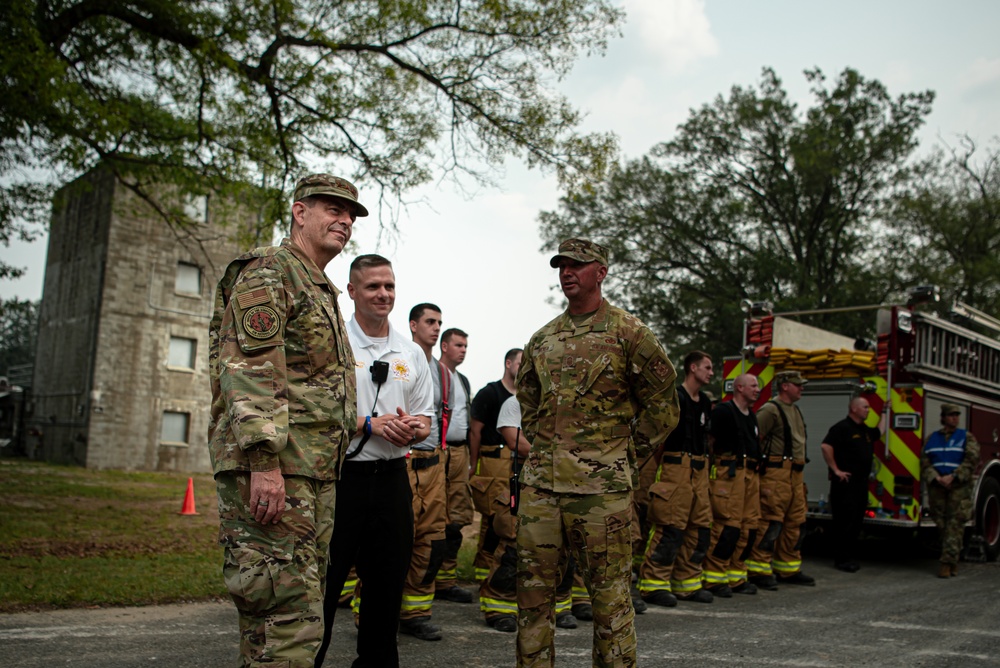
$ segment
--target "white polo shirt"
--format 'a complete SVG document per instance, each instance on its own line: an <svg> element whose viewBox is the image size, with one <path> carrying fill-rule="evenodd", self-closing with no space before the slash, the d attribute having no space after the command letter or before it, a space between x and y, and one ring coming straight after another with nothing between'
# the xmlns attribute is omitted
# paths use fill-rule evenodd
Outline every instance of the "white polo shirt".
<svg viewBox="0 0 1000 668"><path fill-rule="evenodd" d="M505 400L500 409L497 420L497 429L504 427L521 428L521 409L515 394Z"/></svg>
<svg viewBox="0 0 1000 668"><path fill-rule="evenodd" d="M356 361L358 415L363 418L372 414L373 403L378 415L395 414L398 406L410 415L434 417L433 390L429 369L424 352L412 341L399 335L390 324L388 338L384 345L380 345L365 334L353 316L347 324L347 333ZM401 458L407 454L408 449L396 447L383 438L372 434L359 455L349 460L354 462ZM376 404L376 387L369 369L377 359L389 363L388 380L380 387ZM362 437L356 435L349 444L348 454L356 449Z"/></svg>
<svg viewBox="0 0 1000 668"><path fill-rule="evenodd" d="M451 420L449 430L450 437L449 440L457 442L465 440L469 425L467 405L468 399L464 386L459 377L459 373L451 373L453 394L452 402L451 406L452 410Z"/></svg>

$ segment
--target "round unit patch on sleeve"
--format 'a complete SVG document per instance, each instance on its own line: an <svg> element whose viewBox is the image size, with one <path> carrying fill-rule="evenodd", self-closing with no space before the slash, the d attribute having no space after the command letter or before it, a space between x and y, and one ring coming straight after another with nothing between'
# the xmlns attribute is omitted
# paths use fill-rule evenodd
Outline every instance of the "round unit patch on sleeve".
<svg viewBox="0 0 1000 668"><path fill-rule="evenodd" d="M274 309L266 305L258 305L251 308L246 311L243 317L243 324L246 334L254 338L262 340L271 338L278 332L280 324L278 316Z"/></svg>

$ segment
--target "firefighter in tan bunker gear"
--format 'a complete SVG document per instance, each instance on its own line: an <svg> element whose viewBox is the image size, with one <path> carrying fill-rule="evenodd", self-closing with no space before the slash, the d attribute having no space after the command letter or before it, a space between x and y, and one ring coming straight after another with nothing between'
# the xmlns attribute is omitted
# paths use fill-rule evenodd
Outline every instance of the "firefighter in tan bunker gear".
<svg viewBox="0 0 1000 668"><path fill-rule="evenodd" d="M691 351L683 360L685 378L678 391L680 414L678 426L668 437L663 447L656 479L649 489L649 520L654 526L639 572L639 589L644 601L656 605L672 607L680 600L708 603L713 601L713 595L702 586L702 565L709 546L712 516L709 494L709 474L706 451L711 401L701 389L713 378L712 358L700 351Z"/></svg>
<svg viewBox="0 0 1000 668"><path fill-rule="evenodd" d="M760 481L760 497L761 521L758 527L757 542L746 562L750 581L761 589L776 590L779 583L815 586L815 580L801 571L801 549L802 528L805 523L807 508L803 478L805 462L806 428L802 415L795 403L801 398L803 386L808 382L798 371L782 371L775 375L773 386L777 391L777 397L766 403L756 412L760 435L762 463Z"/></svg>

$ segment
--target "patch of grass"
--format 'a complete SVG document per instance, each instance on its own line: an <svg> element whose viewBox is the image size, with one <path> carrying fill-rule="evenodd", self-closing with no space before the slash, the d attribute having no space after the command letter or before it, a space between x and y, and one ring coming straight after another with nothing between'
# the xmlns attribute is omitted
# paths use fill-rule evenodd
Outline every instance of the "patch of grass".
<svg viewBox="0 0 1000 668"><path fill-rule="evenodd" d="M456 575L459 580L467 582L475 582L475 570L473 564L477 546L475 537L470 538L466 537L463 542L458 554L456 571Z"/></svg>
<svg viewBox="0 0 1000 668"><path fill-rule="evenodd" d="M0 489L5 490L0 510L0 613L43 608L155 604L181 601L229 598L222 579L222 549L217 545L218 517L215 483L210 474L195 474L101 471L12 459L0 459ZM475 582L473 565L479 522L478 514L463 543L458 560L458 578L465 582ZM189 476L194 480L197 516L179 516Z"/></svg>
<svg viewBox="0 0 1000 668"><path fill-rule="evenodd" d="M0 611L13 611L33 608L147 604L228 596L221 577L222 553L217 544L218 518L214 482L210 474L146 473L92 470L11 459L0 459L0 488L5 490L5 502L0 508ZM194 479L197 516L179 516L189 476Z"/></svg>

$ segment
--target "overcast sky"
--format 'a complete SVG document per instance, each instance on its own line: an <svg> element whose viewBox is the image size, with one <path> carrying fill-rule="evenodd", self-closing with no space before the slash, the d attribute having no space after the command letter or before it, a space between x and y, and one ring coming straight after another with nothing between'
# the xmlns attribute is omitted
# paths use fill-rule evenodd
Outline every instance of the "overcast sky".
<svg viewBox="0 0 1000 668"><path fill-rule="evenodd" d="M966 133L983 145L1000 134L1000 2L984 0L945 3L926 0L842 0L831 2L716 0L623 0L628 16L623 37L612 42L605 57L581 61L560 88L587 115L584 130L616 132L626 158L639 157L655 144L670 138L692 110L737 86L757 85L762 67L774 67L793 99L806 107L811 100L801 71L819 66L831 81L847 66L886 85L892 96L929 89L937 93L929 121L920 136L923 150ZM457 326L470 333L468 358L461 370L469 376L474 390L501 375L505 350L524 344L533 332L559 312L551 302L558 281L540 248L537 220L539 211L555 209L559 197L554 179L511 162L500 182L503 187L461 195L450 182L428 186L410 196L428 203L410 207L400 218L401 238L376 245L376 221L360 218L353 234L360 253L379 252L392 259L396 269L397 299L392 323L406 332L410 306L426 300L441 305L445 327ZM40 298L44 271L45 240L26 247L20 244L0 249L5 261L30 268L23 280L0 282L0 297ZM350 254L331 261L326 271L341 289L345 314L354 312L345 290ZM363 203L366 184L359 183ZM675 359L686 351L670 351Z"/></svg>

